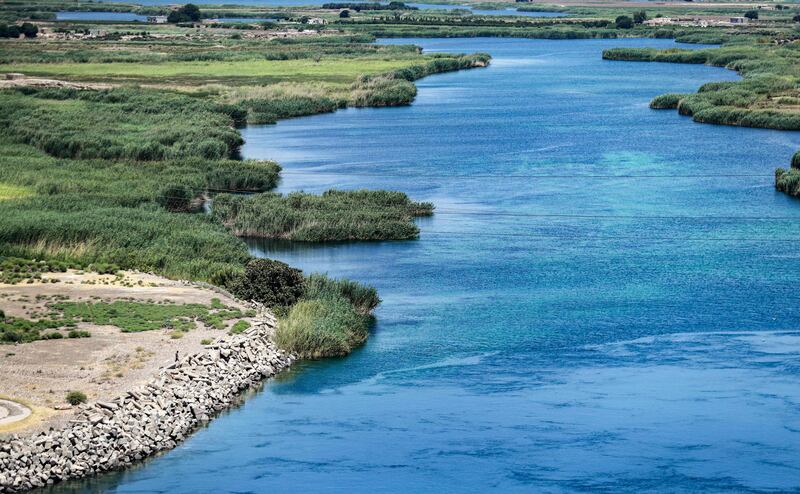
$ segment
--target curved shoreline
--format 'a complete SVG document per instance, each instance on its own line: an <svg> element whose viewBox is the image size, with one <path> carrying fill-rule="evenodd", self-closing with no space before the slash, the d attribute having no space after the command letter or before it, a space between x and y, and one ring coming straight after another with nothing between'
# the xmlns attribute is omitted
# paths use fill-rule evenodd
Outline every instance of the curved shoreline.
<svg viewBox="0 0 800 494"><path fill-rule="evenodd" d="M175 447L194 431L211 420L214 415L231 406L241 392L290 366L296 357L277 348L271 337L277 322L272 314L260 307L259 322L241 334L220 339L200 353L190 355L164 368L144 386L108 402L99 402L83 406L65 428L26 437L13 436L0 444L0 493L14 493L127 467L138 461Z"/></svg>

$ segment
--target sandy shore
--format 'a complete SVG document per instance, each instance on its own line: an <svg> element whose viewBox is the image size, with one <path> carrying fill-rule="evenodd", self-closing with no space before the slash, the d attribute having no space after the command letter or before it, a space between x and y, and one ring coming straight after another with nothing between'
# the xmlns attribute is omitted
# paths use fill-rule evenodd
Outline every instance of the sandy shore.
<svg viewBox="0 0 800 494"><path fill-rule="evenodd" d="M91 331L91 338L47 340L11 345L0 345L0 397L20 402L34 411L24 420L0 425L0 433L15 432L35 432L65 423L73 415L73 409L65 401L66 392L75 390L84 392L91 402L109 400L144 383L157 373L158 369L175 362L176 351L180 357L203 351L202 340L216 340L228 331L204 327L202 323L179 339L173 339L168 329L125 334L117 327L80 323L78 328ZM209 304L216 297L225 305L245 310L245 306L224 294L211 289L141 273L127 272L121 281L112 275L84 274L73 272L46 274L44 282L27 283L14 285L0 284L0 308L9 316L31 318L47 312L46 305L54 295L66 297L71 301L111 301L123 299L136 301ZM59 278L59 283L48 283L49 278ZM231 319L229 326L237 321Z"/></svg>

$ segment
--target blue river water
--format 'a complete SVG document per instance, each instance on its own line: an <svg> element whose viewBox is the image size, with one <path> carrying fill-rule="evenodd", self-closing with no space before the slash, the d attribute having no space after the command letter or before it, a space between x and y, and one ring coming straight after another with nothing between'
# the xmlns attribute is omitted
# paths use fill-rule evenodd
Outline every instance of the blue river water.
<svg viewBox="0 0 800 494"><path fill-rule="evenodd" d="M603 40L418 39L389 41L420 44L428 51L489 52L494 58L490 67L434 76L418 81L418 99L410 107L348 110L245 129L245 157L277 159L285 168L282 191L369 187L404 190L414 199L435 202L438 214L419 222L422 232L417 241L310 245L252 241L252 250L302 268L374 284L383 298L370 341L348 358L303 364L251 396L244 405L218 418L175 450L129 471L62 487L58 492L173 493L348 492L787 492L800 490L800 310L800 255L793 248L800 236L800 203L774 191L771 175L800 147L799 133L696 124L675 112L649 110L648 100L663 92L696 90L703 82L735 80L734 72L704 66L602 61L601 50L616 46L675 46L668 40Z"/></svg>

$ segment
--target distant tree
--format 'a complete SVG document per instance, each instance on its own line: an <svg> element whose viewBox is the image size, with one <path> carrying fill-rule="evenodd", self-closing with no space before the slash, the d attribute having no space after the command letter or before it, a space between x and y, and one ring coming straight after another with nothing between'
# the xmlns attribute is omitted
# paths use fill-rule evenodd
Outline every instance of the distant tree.
<svg viewBox="0 0 800 494"><path fill-rule="evenodd" d="M339 15L340 18L348 18L350 17L350 13L349 10L345 9L340 12Z"/></svg>
<svg viewBox="0 0 800 494"><path fill-rule="evenodd" d="M793 16L793 21L796 22L800 22L800 14L797 14Z"/></svg>
<svg viewBox="0 0 800 494"><path fill-rule="evenodd" d="M193 4L186 4L181 7L171 12L168 16L168 22L173 23L183 23L196 22L201 19L201 13L199 7Z"/></svg>
<svg viewBox="0 0 800 494"><path fill-rule="evenodd" d="M20 30L26 38L35 38L38 33L38 28L36 25L26 22L21 25Z"/></svg>
<svg viewBox="0 0 800 494"><path fill-rule="evenodd" d="M6 31L6 37L9 38L19 38L21 32L18 26L14 25L9 25Z"/></svg>
<svg viewBox="0 0 800 494"><path fill-rule="evenodd" d="M620 15L615 20L615 24L617 29L628 29L632 28L634 24L633 20L630 16Z"/></svg>
<svg viewBox="0 0 800 494"><path fill-rule="evenodd" d="M755 20L759 18L759 14L757 10L750 10L746 12L745 11L744 17Z"/></svg>
<svg viewBox="0 0 800 494"><path fill-rule="evenodd" d="M644 10L636 12L633 15L633 20L635 24L641 24L648 19L646 12Z"/></svg>

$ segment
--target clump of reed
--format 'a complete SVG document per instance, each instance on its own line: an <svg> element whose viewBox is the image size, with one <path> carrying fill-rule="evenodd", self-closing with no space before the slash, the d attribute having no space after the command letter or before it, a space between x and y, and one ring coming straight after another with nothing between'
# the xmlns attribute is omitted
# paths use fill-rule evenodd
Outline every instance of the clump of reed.
<svg viewBox="0 0 800 494"><path fill-rule="evenodd" d="M417 238L419 230L413 221L414 217L431 215L434 211L431 204L411 201L405 193L380 190L363 190L351 191L329 190L319 196L296 191L285 196L274 193L267 193L250 196L222 194L215 197L212 210L213 216L238 236L269 238L283 238L298 241L317 242L359 240L400 240Z"/></svg>

